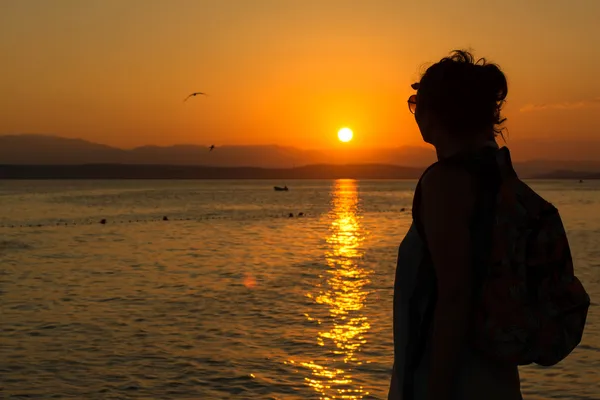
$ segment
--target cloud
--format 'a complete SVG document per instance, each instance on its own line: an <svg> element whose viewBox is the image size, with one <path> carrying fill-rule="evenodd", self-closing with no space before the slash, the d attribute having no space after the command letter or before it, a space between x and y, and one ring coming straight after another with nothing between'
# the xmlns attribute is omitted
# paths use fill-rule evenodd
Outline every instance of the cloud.
<svg viewBox="0 0 600 400"><path fill-rule="evenodd" d="M600 97L590 99L573 102L552 103L546 104L527 104L518 111L522 112L530 112L546 110L567 110L587 108L600 106Z"/></svg>

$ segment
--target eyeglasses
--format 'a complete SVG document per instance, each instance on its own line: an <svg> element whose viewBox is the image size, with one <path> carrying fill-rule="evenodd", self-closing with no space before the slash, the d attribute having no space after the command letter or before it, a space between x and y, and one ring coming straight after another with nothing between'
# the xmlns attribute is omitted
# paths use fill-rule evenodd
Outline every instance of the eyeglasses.
<svg viewBox="0 0 600 400"><path fill-rule="evenodd" d="M415 114L416 110L417 100L417 96L414 94L408 98L408 103L409 111L413 114Z"/></svg>

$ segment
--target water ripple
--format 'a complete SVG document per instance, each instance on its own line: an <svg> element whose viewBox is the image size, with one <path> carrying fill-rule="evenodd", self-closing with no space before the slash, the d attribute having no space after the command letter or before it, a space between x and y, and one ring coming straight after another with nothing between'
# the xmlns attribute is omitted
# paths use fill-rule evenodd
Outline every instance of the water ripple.
<svg viewBox="0 0 600 400"><path fill-rule="evenodd" d="M385 399L392 359L391 299L397 247L411 220L409 210L414 182L317 182L294 183L289 193L274 193L270 182L223 183L189 182L67 182L63 191L45 184L18 183L2 196L5 212L0 224L21 223L36 225L55 218L72 221L108 219L137 220L151 216L157 221L150 223L97 224L35 228L0 228L0 300L2 308L0 323L0 398L151 399L323 399L328 398ZM600 399L597 371L600 367L600 316L592 306L584 340L571 357L552 369L530 366L521 369L525 399ZM600 296L600 255L594 233L600 229L599 190L568 192L563 186L542 186L542 193L562 209L578 271L595 304ZM261 218L265 215L307 212L310 218ZM206 214L208 210L222 219L186 219ZM175 219L164 224L155 219L165 214Z"/></svg>

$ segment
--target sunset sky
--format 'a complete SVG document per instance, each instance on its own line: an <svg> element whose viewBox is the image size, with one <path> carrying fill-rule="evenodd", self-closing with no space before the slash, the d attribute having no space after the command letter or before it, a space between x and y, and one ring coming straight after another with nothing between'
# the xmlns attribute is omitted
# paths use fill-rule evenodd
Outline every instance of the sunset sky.
<svg viewBox="0 0 600 400"><path fill-rule="evenodd" d="M469 48L501 66L510 81L506 113L510 139L599 140L600 126L600 0L505 0L500 2L401 0L169 0L3 0L0 4L0 134L40 133L79 138L121 147L149 144L277 144L308 148L335 148L343 146L385 147L420 144L420 137L405 100L413 93L410 86L429 63L437 61L454 48ZM354 131L354 140L345 145L337 141L337 130L346 125ZM192 91L206 91L210 96L182 100Z"/></svg>

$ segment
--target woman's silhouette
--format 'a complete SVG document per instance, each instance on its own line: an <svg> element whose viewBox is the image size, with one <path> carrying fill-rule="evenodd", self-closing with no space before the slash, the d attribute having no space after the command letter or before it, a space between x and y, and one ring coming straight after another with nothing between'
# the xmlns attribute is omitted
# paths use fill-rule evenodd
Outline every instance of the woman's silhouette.
<svg viewBox="0 0 600 400"><path fill-rule="evenodd" d="M500 69L482 59L477 61L467 51L454 51L450 56L429 67L419 82L411 85L417 92L408 99L410 110L414 115L424 141L434 146L439 161L426 170L418 184L413 205L413 223L399 249L394 296L394 370L388 399L419 400L450 400L481 399L516 400L521 398L518 366L501 364L485 358L469 347L469 339L478 252L490 244L493 212L480 206L480 199L487 195L494 196L499 184L499 175L495 157L498 147L494 138L502 132L501 109L507 95L507 81Z"/></svg>

